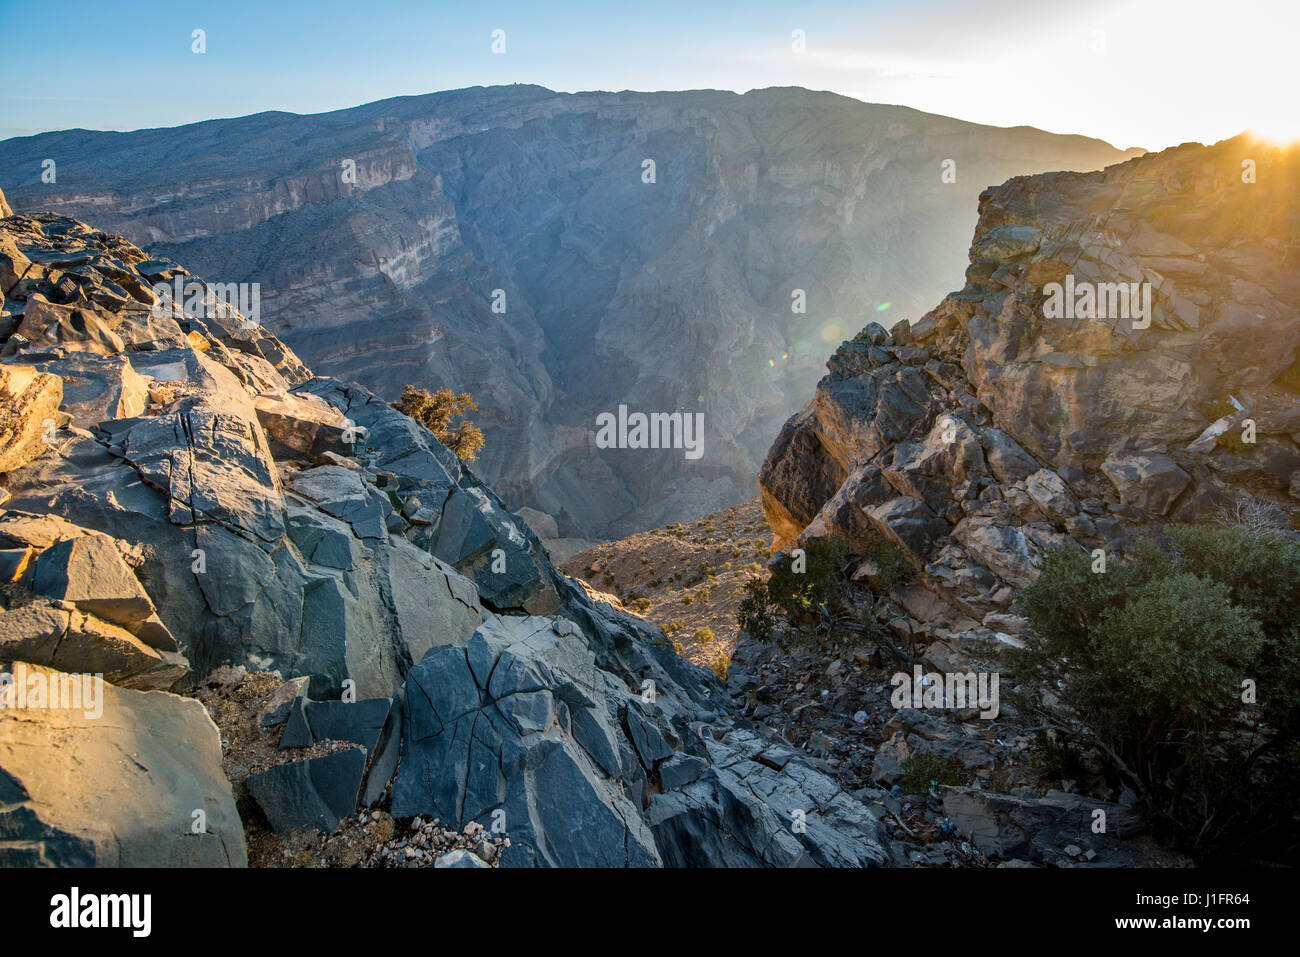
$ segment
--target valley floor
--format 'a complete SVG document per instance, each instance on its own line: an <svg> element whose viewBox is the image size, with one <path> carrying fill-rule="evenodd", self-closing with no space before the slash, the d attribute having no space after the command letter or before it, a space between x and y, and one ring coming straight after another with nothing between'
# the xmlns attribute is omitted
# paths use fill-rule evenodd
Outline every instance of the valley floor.
<svg viewBox="0 0 1300 957"><path fill-rule="evenodd" d="M758 498L685 524L679 523L594 546L571 557L559 567L568 575L581 579L619 605L661 626L679 653L698 666L710 667L723 677L737 642L736 611L744 595L744 584L754 578L766 578L771 534Z"/></svg>

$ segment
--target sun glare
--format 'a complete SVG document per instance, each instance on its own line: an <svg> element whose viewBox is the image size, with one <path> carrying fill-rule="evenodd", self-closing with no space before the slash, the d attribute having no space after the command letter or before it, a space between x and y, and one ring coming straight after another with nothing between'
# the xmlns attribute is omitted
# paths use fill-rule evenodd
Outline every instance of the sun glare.
<svg viewBox="0 0 1300 957"><path fill-rule="evenodd" d="M1300 117L1286 117L1272 121L1254 122L1246 132L1277 146L1286 146L1300 141Z"/></svg>

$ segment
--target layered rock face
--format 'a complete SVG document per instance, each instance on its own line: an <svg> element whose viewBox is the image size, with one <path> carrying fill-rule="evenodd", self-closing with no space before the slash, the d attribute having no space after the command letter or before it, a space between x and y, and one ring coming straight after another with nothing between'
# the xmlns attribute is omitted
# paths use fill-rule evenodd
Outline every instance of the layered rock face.
<svg viewBox="0 0 1300 957"><path fill-rule="evenodd" d="M474 820L510 838L502 865L860 865L890 862L875 815L780 741L736 716L717 678L677 657L659 629L599 602L555 570L528 526L428 431L359 386L312 375L280 340L224 302L209 286L117 237L53 214L0 219L0 267L5 273L0 412L7 444L0 515L0 865L243 865L244 835L221 763L222 741L199 701L174 694L230 665L294 677L278 693L285 748L344 741L349 748L282 763L248 778L248 790L273 828L334 826L361 803L391 802L395 815L433 814L458 830ZM195 309L154 295L151 286L178 277L196 287Z"/></svg>
<svg viewBox="0 0 1300 957"><path fill-rule="evenodd" d="M1060 541L1113 552L1164 521L1203 522L1244 500L1282 520L1295 513L1300 465L1300 274L1294 266L1300 227L1300 152L1240 137L1209 147L1186 145L1094 173L1018 177L983 194L964 287L911 327L870 325L835 353L813 399L786 424L759 473L764 503L779 549L836 533L860 544L882 534L903 543L926 570L928 586L944 603L914 595L916 617L1002 629L1014 590L1033 581L1041 551Z"/></svg>
<svg viewBox="0 0 1300 957"><path fill-rule="evenodd" d="M9 197L20 212L49 210L90 220L220 282L259 282L263 323L319 372L355 380L391 400L406 382L471 391L488 441L479 468L507 501L551 515L564 538L616 536L709 512L752 497L752 477L778 427L813 388L826 347L861 325L869 311L915 319L945 292L967 244L979 188L1017 174L1054 169L1097 169L1127 155L1097 141L1022 128L1001 130L809 91L561 94L517 85L388 100L316 117L273 113L137 133L58 132L0 143L0 165L14 177ZM594 418L622 404L635 411L702 411L707 418L702 458L595 447ZM45 159L56 159L56 180L42 182Z"/></svg>

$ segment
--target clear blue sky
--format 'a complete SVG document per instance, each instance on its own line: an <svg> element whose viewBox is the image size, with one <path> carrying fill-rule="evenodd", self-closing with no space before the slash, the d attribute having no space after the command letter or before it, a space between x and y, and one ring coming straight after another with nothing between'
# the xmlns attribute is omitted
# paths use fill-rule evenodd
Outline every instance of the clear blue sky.
<svg viewBox="0 0 1300 957"><path fill-rule="evenodd" d="M318 113L387 97L479 85L522 82L563 90L747 89L795 84L1001 126L1028 125L1101 137L1118 145L1157 148L1196 138L1209 143L1250 127L1276 127L1296 88L1293 69L1298 0L860 0L856 2L695 2L530 0L526 2L234 1L189 3L136 0L0 0L0 34L9 40L0 112L0 138L71 127L130 130L269 110ZM506 54L491 53L491 32L506 31ZM206 31L206 54L191 52L193 29ZM806 35L806 52L794 53L791 36L796 28Z"/></svg>

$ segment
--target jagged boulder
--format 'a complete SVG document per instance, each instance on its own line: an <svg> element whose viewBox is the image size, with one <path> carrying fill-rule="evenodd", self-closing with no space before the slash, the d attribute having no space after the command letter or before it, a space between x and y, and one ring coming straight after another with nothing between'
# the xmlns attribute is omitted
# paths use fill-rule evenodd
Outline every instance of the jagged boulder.
<svg viewBox="0 0 1300 957"><path fill-rule="evenodd" d="M126 346L95 309L50 302L42 293L33 293L27 300L23 320L16 332L36 347L65 349L71 351L82 351L104 356L120 354Z"/></svg>
<svg viewBox="0 0 1300 957"><path fill-rule="evenodd" d="M471 820L500 821L512 843L502 865L692 866L734 864L858 866L888 862L875 819L832 780L761 737L736 731L715 738L666 673L644 687L657 694L653 699L603 669L579 626L566 618L496 618L486 621L466 648L438 648L411 670L402 701L401 764L393 784L394 815L434 814L460 827ZM803 834L790 826L796 810L808 824Z"/></svg>
<svg viewBox="0 0 1300 957"><path fill-rule="evenodd" d="M903 545L913 557L919 558L928 555L934 543L949 532L949 525L925 502L918 498L900 496L867 510L868 518L881 533Z"/></svg>
<svg viewBox="0 0 1300 957"><path fill-rule="evenodd" d="M14 571L6 576L12 584L0 591L0 661L20 660L69 672L100 674L117 685L144 690L168 689L189 672L189 664L124 555L138 562L141 556L127 544L52 517L8 512L0 514L0 544L15 554Z"/></svg>
<svg viewBox="0 0 1300 957"><path fill-rule="evenodd" d="M314 379L297 391L316 396L343 414L350 427L361 432L375 469L393 476L384 489L386 496L401 503L401 514L410 513L409 527L402 530L411 542L458 569L473 581L485 603L496 609L544 615L556 611L560 605L543 548L534 533L451 452L441 445L427 429L393 409L368 390L327 379ZM362 514L365 508L354 500L353 508Z"/></svg>
<svg viewBox="0 0 1300 957"><path fill-rule="evenodd" d="M1100 469L1115 486L1123 503L1157 515L1164 515L1191 481L1191 476L1167 456L1154 454L1120 456L1103 462Z"/></svg>
<svg viewBox="0 0 1300 957"><path fill-rule="evenodd" d="M0 474L10 472L48 450L47 440L58 420L58 411L63 395L62 382L58 376L42 373L29 366L0 365Z"/></svg>
<svg viewBox="0 0 1300 957"><path fill-rule="evenodd" d="M1032 498L1044 515L1056 522L1063 523L1078 513L1079 509L1075 500L1065 483L1058 474L1048 469L1039 469L1025 479L1026 492Z"/></svg>
<svg viewBox="0 0 1300 957"><path fill-rule="evenodd" d="M266 431L274 455L279 459L298 455L314 463L327 451L350 456L355 442L349 438L344 417L340 412L317 397L308 393L271 392L260 395L253 401L259 421Z"/></svg>
<svg viewBox="0 0 1300 957"><path fill-rule="evenodd" d="M434 814L458 827L501 810L512 844L502 862L570 866L652 866L662 863L638 806L606 780L615 776L632 795L646 792L646 769L628 741L617 732L620 706L626 710L627 689L617 689L579 642L561 642L575 630L571 622L541 618L496 618L481 626L466 648L437 648L411 671L404 700L402 764L392 789L394 815Z"/></svg>
<svg viewBox="0 0 1300 957"><path fill-rule="evenodd" d="M102 357L88 352L72 352L61 358L32 358L32 367L46 373L58 376L63 386L61 409L71 417L73 425L87 430L103 420L127 418L142 415L148 407L150 399L149 382L134 369L129 359L123 355Z"/></svg>
<svg viewBox="0 0 1300 957"><path fill-rule="evenodd" d="M366 751L362 748L350 748L335 753L281 764L249 776L246 781L248 789L274 831L301 829L333 831L341 819L355 811L366 761Z"/></svg>
<svg viewBox="0 0 1300 957"><path fill-rule="evenodd" d="M138 628L155 614L154 605L110 539L98 535L85 535L58 542L41 552L33 564L30 581L32 589L40 594L71 603L79 609L126 628Z"/></svg>
<svg viewBox="0 0 1300 957"><path fill-rule="evenodd" d="M119 686L141 690L164 690L170 688L189 672L188 662L181 654L152 648L128 630L81 611L70 602L48 600L18 591L11 590L0 597L0 662L22 661L70 673L98 675Z"/></svg>
<svg viewBox="0 0 1300 957"><path fill-rule="evenodd" d="M244 834L230 788L221 768L221 742L217 729L199 701L161 692L144 693L100 683L93 698L82 697L75 707L28 706L37 687L63 695L83 686L82 678L20 663L9 669L8 706L0 708L0 866L165 867L243 867L247 862Z"/></svg>

